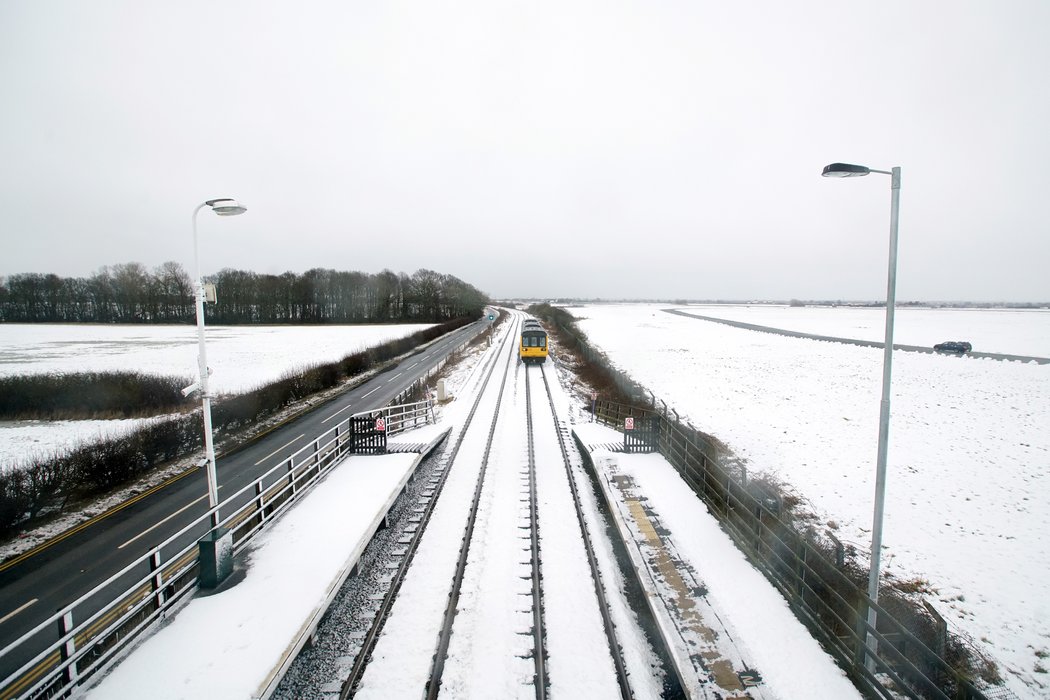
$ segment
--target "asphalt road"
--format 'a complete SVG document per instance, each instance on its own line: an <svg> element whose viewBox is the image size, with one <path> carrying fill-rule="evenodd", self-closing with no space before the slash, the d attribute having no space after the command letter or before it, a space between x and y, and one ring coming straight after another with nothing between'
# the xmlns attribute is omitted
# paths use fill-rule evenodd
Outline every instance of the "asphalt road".
<svg viewBox="0 0 1050 700"><path fill-rule="evenodd" d="M6 646L143 555L207 511L206 471L200 468L166 484L64 536L0 567L0 649ZM482 319L449 334L365 382L286 423L249 444L216 460L220 500L258 479L260 475L353 413L380 408L445 358L452 350L487 327L488 322ZM11 653L0 660L0 678L4 678L32 656L27 653ZM172 552L179 551L206 532L203 524L199 531L170 546ZM97 596L110 600L127 587L119 582ZM41 635L56 640L57 629Z"/></svg>

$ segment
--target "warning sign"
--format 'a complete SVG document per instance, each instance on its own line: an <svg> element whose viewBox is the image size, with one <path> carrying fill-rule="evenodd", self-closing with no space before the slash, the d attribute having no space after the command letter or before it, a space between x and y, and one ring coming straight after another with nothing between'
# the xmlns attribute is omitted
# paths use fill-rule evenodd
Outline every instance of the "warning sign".
<svg viewBox="0 0 1050 700"><path fill-rule="evenodd" d="M624 423L624 430L634 430L634 417L626 417Z"/></svg>
<svg viewBox="0 0 1050 700"><path fill-rule="evenodd" d="M381 417L376 419L375 424L375 430L380 432L385 431L385 419Z"/></svg>

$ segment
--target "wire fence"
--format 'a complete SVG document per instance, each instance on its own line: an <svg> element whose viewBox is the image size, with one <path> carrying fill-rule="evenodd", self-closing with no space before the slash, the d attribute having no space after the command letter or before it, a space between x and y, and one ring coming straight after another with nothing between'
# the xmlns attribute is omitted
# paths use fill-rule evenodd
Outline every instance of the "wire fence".
<svg viewBox="0 0 1050 700"><path fill-rule="evenodd" d="M562 343L591 365L596 366L617 400L594 399L595 420L623 432L626 419L656 433L655 446L715 516L751 562L781 592L797 616L849 674L859 688L871 696L893 700L904 697L917 699L978 700L1014 696L1002 686L995 667L964 639L949 633L946 622L928 602L916 603L915 597L890 587L881 587L877 604L867 596L868 564L859 549L838 541L833 534L797 524L777 485L765 480L749 478L746 467L734 459L718 441L682 420L677 412L614 367L567 320L556 315L546 319L558 328ZM868 609L877 611L877 627L867 624ZM634 451L639 440L625 440L625 450ZM878 642L872 650L867 643L869 633Z"/></svg>

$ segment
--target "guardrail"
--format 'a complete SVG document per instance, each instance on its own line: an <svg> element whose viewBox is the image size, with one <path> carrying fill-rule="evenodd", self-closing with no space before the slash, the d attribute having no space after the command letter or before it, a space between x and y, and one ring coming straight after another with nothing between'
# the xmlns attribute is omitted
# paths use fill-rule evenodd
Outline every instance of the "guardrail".
<svg viewBox="0 0 1050 700"><path fill-rule="evenodd" d="M211 509L131 563L0 650L0 658L25 657L18 669L0 682L0 699L65 697L88 678L107 667L126 650L130 642L190 600L198 588L197 577L199 566L198 541L211 530ZM293 504L350 452L349 422L359 416L385 417L389 435L434 422L433 402L427 400L405 405L394 405L353 415L315 438L312 442L268 469L262 476L219 503L216 510L226 514L218 524L233 532L234 552L238 551L274 517Z"/></svg>
<svg viewBox="0 0 1050 700"><path fill-rule="evenodd" d="M866 595L867 570L846 560L843 546L832 536L822 537L811 529L800 534L786 517L777 493L755 479L750 481L743 466L725 464L716 446L701 432L681 420L673 410L660 412L651 407L634 406L603 400L595 400L595 420L622 431L627 417L654 421L658 435L658 449L709 508L747 557L783 595L793 610L866 693L888 700L938 698L944 700L984 700L987 696L975 685L978 681L949 663L950 650L944 620L926 603L927 615L914 615L893 590L882 590L877 604ZM866 619L869 606L877 610L877 629L870 627ZM870 632L879 643L873 656L864 643ZM865 663L871 658L874 672Z"/></svg>

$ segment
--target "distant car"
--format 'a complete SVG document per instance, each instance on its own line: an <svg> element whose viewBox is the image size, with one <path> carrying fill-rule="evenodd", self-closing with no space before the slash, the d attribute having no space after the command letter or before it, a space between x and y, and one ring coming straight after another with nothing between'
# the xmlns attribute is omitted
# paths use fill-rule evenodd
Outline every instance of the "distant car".
<svg viewBox="0 0 1050 700"><path fill-rule="evenodd" d="M971 343L963 341L948 341L935 345L933 349L938 352L963 354L971 351L972 347Z"/></svg>

